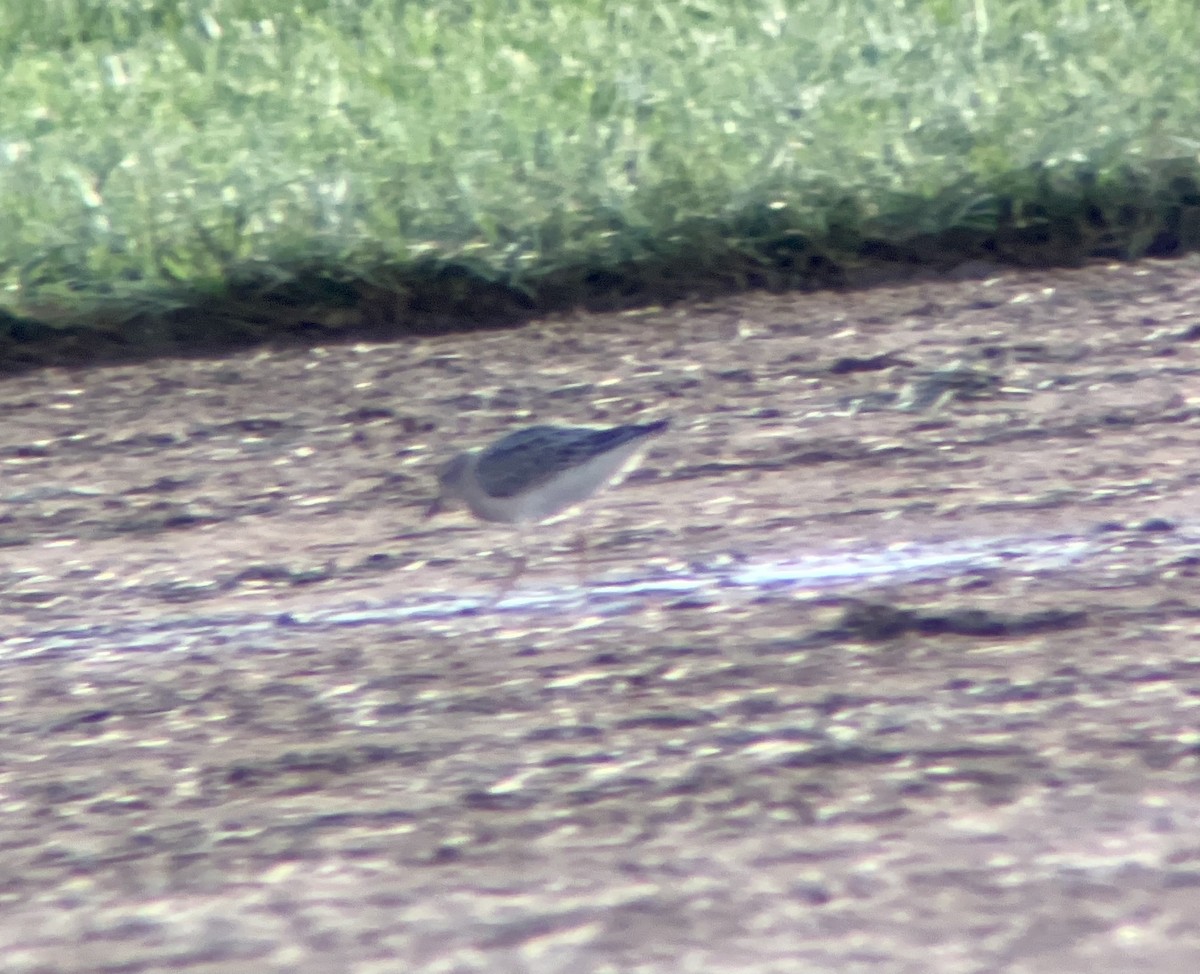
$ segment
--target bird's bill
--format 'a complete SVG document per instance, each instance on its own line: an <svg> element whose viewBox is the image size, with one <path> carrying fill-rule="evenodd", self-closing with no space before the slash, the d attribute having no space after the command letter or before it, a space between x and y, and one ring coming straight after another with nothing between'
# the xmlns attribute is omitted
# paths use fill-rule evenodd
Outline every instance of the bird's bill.
<svg viewBox="0 0 1200 974"><path fill-rule="evenodd" d="M430 519L442 512L445 508L445 504L443 499L440 495L435 497L425 511L423 517L426 520Z"/></svg>

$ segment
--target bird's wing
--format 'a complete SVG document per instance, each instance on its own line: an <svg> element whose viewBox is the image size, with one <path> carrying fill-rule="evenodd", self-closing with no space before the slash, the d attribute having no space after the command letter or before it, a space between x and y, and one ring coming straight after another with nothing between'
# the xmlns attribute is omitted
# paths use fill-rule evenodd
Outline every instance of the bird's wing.
<svg viewBox="0 0 1200 974"><path fill-rule="evenodd" d="M500 498L514 496L547 483L560 473L618 447L665 429L665 422L642 425L627 425L610 428L536 426L513 433L486 449L480 456L475 471L480 487L490 496Z"/></svg>

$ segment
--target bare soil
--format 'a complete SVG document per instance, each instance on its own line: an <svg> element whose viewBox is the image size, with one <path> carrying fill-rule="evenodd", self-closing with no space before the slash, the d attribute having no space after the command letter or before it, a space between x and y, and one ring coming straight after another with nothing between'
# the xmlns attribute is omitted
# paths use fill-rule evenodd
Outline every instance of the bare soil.
<svg viewBox="0 0 1200 974"><path fill-rule="evenodd" d="M11 972L777 972L1192 971L1200 964L1200 266L1194 260L1005 275L979 265L947 278L843 293L760 295L614 316L557 318L512 331L25 375L0 384L0 591L5 639L0 662L0 967ZM490 606L515 539L461 516L422 522L438 461L521 423L607 423L663 416L674 421L638 474L591 505L589 582L709 577L726 567L976 540L1001 556L955 570L817 584L705 585L683 596L644 591L617 613L572 600L528 610ZM576 569L564 531L540 533L523 587L570 591ZM1062 559L1039 566L1017 556L1025 538L1061 547ZM409 606L426 613L334 621L331 612Z"/></svg>

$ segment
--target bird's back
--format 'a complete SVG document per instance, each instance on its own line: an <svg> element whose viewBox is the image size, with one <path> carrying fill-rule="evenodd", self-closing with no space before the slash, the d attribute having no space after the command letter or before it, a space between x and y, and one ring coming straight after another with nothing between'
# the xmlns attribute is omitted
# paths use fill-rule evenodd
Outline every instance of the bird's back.
<svg viewBox="0 0 1200 974"><path fill-rule="evenodd" d="M569 470L582 467L592 461L663 432L668 426L667 419L645 424L630 424L604 429L585 427L537 426L514 432L486 448L478 457L474 474L482 491L492 498L511 498L546 485Z"/></svg>

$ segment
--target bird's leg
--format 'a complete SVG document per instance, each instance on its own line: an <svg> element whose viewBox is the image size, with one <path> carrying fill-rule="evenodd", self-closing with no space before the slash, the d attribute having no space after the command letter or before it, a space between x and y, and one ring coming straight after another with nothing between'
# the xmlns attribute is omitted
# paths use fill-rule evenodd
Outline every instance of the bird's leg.
<svg viewBox="0 0 1200 974"><path fill-rule="evenodd" d="M496 594L496 602L500 602L509 595L526 568L527 558L523 555L514 557L512 566L508 574L501 579Z"/></svg>
<svg viewBox="0 0 1200 974"><path fill-rule="evenodd" d="M575 558L576 578L580 588L586 590L591 573L590 568L588 542L587 534L582 529L575 533L573 544Z"/></svg>
<svg viewBox="0 0 1200 974"><path fill-rule="evenodd" d="M520 552L513 556L510 571L501 580L496 593L495 602L500 602L510 593L519 579L524 573L527 566L529 545L527 532L522 524L518 528L520 548Z"/></svg>
<svg viewBox="0 0 1200 974"><path fill-rule="evenodd" d="M590 605L591 597L589 582L591 573L588 555L588 536L584 530L580 530L575 533L572 546L574 556L573 560L577 584L578 600L581 609L586 611Z"/></svg>
<svg viewBox="0 0 1200 974"><path fill-rule="evenodd" d="M578 514L570 551L573 563L575 577L582 601L585 605L590 601L593 578L592 565L589 555L589 541L593 531L593 519L590 512L585 511Z"/></svg>

